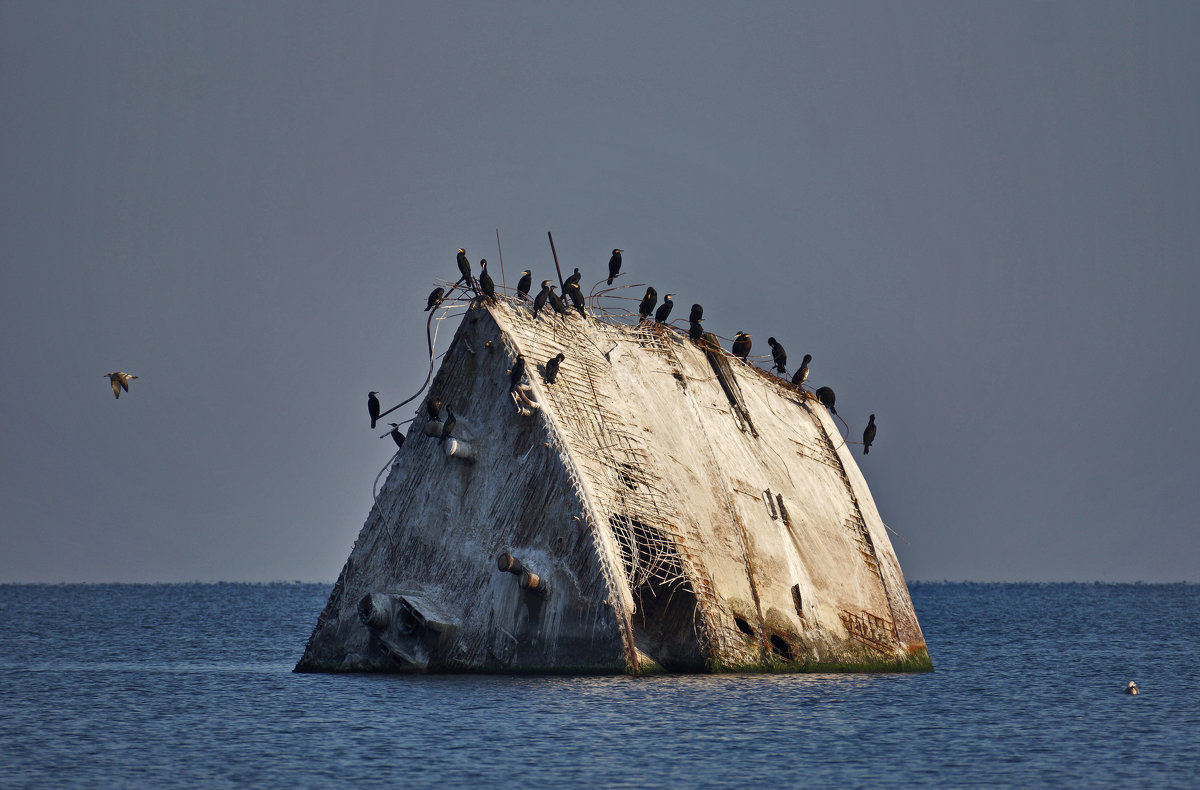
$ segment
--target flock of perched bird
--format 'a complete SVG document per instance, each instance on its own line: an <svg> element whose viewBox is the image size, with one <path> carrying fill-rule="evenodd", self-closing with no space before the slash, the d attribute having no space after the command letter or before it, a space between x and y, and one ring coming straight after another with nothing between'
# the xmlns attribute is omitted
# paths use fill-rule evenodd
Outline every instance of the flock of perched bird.
<svg viewBox="0 0 1200 790"><path fill-rule="evenodd" d="M494 281L488 272L486 259L481 259L478 279L474 277L465 249L459 247L456 262L461 275L451 288L461 285L474 291L477 298L495 302L496 297ZM639 325L650 320L664 325L673 311L675 294L667 293L659 305L657 291L649 286L639 305ZM540 291L532 298L532 313L535 320L548 303L553 312L565 321L569 310L562 296L557 293L551 280L543 280ZM579 285L582 276L578 267L563 283L564 293L580 316L586 319L585 300ZM688 338L716 345L716 337L705 332L702 325L703 307L694 303L690 310ZM771 336L767 341L771 349L772 367L777 373L787 376L787 352L781 343ZM751 334L738 331L731 347L732 354L747 364L752 344ZM614 248L608 263L607 285L611 285L621 273L623 249ZM546 383L554 383L565 356L560 353L545 363L543 377ZM836 416L835 392L828 385L815 389L815 397ZM802 388L808 379L811 355L805 354L800 366L790 379L792 384ZM515 390L525 373L525 357L519 354L509 373L511 388ZM532 271L524 270L516 288L516 298L528 301L532 280ZM863 435L863 453L867 455L876 435L875 415L871 414ZM425 311L430 311L441 305L447 295L447 289L438 286L429 294ZM371 392L367 401L373 428L380 414L377 393ZM448 438L454 425L452 413L443 424L441 440ZM399 448L405 440L396 423L391 423L393 429L390 434ZM430 412L430 418L441 423L440 402L430 401L438 407L438 413Z"/></svg>

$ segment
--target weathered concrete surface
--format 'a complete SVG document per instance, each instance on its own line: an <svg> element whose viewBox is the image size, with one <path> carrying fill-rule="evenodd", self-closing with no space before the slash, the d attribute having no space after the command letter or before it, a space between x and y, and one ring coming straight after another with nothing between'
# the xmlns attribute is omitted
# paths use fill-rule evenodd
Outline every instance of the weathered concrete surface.
<svg viewBox="0 0 1200 790"><path fill-rule="evenodd" d="M535 322L525 304L505 300L468 311L431 387L430 394L451 405L459 419L454 435L470 448L472 459L447 456L443 443L426 436L422 419L413 424L296 670L631 671L725 669L928 669L928 656L896 557L865 481L825 409L790 384L657 325L637 327L573 315L564 321L546 309ZM537 404L520 414L506 374L518 352L527 356L527 397ZM506 552L539 578L550 594L521 588L518 575L501 571L495 559ZM565 353L558 380L547 386L539 373L546 359Z"/></svg>

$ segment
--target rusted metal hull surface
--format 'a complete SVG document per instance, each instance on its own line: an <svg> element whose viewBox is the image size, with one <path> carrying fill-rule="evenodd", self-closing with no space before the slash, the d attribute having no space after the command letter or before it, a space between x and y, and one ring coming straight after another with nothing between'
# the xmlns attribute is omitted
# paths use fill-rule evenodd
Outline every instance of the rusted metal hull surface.
<svg viewBox="0 0 1200 790"><path fill-rule="evenodd" d="M473 447L474 463L447 456L438 440L425 437L418 419L378 497L297 669L303 671L342 670L623 671L820 668L929 668L924 642L896 557L863 477L824 407L783 381L723 355L717 361L681 335L656 325L633 327L572 316L565 321L546 310L536 322L525 305L505 301L468 312L430 390L459 415L455 435ZM527 355L528 396L538 407L519 414L506 373L517 353ZM516 575L497 570L496 556L508 552L542 581L549 595L521 588ZM557 381L547 385L539 373L544 362L561 351L565 356Z"/></svg>

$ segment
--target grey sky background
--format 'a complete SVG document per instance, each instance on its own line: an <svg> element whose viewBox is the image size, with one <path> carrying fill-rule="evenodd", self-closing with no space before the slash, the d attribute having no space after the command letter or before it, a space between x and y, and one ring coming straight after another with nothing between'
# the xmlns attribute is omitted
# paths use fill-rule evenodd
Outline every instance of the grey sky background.
<svg viewBox="0 0 1200 790"><path fill-rule="evenodd" d="M394 449L367 426L365 393L379 389L386 408L412 394L426 375L423 304L435 277L454 277L457 247L499 269L494 230L500 228L509 286L523 267L551 278L550 230L564 266L599 280L612 247L625 248L626 282L643 282L705 306L707 329L752 332L758 354L774 334L793 360L812 353L812 385L832 385L855 440L873 411L880 433L869 457L858 456L909 580L1200 580L1196 391L1200 378L1200 7L1194 3L1002 2L476 4L9 2L0 3L0 340L6 374L0 479L0 581L334 580L371 505L371 483ZM115 369L140 376L117 402L102 375Z"/></svg>

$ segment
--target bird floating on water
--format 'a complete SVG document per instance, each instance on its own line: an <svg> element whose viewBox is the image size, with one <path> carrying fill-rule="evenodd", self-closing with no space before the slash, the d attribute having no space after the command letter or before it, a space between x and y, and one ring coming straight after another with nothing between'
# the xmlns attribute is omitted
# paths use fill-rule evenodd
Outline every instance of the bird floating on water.
<svg viewBox="0 0 1200 790"><path fill-rule="evenodd" d="M110 381L115 399L119 398L121 390L129 391L128 382L139 377L123 372L112 372L104 375L111 380Z"/></svg>
<svg viewBox="0 0 1200 790"><path fill-rule="evenodd" d="M614 278L619 275L622 264L622 255L623 250L614 248L608 264L609 276L607 280L607 285L612 285Z"/></svg>
<svg viewBox="0 0 1200 790"><path fill-rule="evenodd" d="M1131 695L1138 695L1140 691L1135 681L1129 681L1127 685L1124 690L1125 693Z"/></svg>

